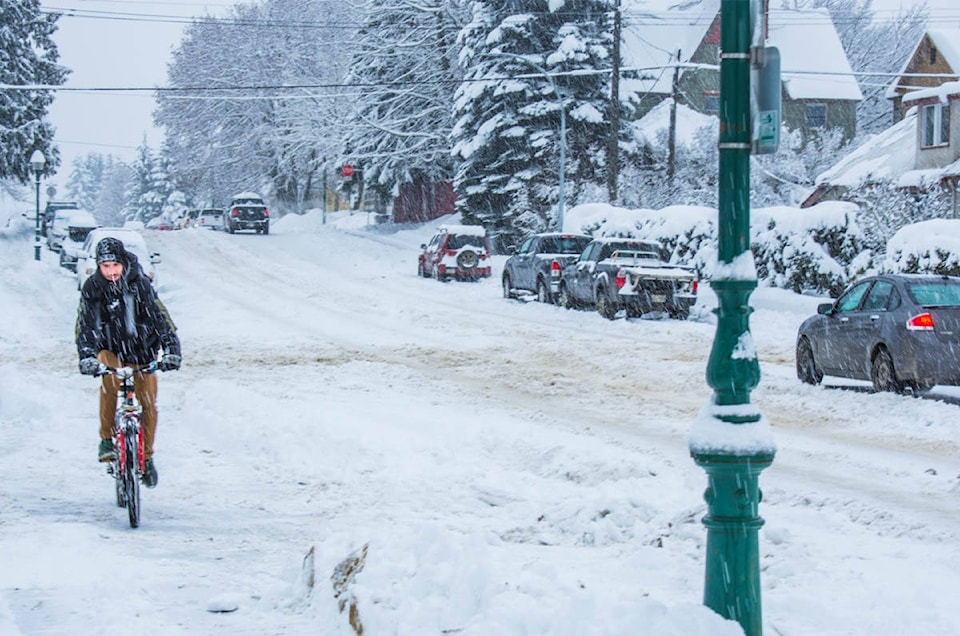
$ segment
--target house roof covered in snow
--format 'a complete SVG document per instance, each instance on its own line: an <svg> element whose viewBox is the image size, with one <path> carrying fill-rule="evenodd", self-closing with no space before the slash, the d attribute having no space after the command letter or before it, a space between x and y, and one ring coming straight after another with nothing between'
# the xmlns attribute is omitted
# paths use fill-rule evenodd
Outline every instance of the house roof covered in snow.
<svg viewBox="0 0 960 636"><path fill-rule="evenodd" d="M629 0L624 6L623 55L625 68L639 68L647 80L623 80L624 89L644 93L670 94L674 67L679 50L681 63L689 62L710 29L720 9L720 0L696 0L681 3L674 0ZM829 14L825 9L798 10L770 9L768 23L768 43L780 49L782 78L789 97L794 99L862 100L862 95Z"/></svg>
<svg viewBox="0 0 960 636"><path fill-rule="evenodd" d="M769 9L768 43L779 48L781 59L781 75L785 90L791 99L822 99L859 101L863 97L827 9L788 10L780 9Z"/></svg>
<svg viewBox="0 0 960 636"><path fill-rule="evenodd" d="M896 181L916 165L916 109L911 109L900 122L882 132L875 135L828 170L817 177L816 181L818 185L828 184L850 188L855 188L865 184L883 181Z"/></svg>

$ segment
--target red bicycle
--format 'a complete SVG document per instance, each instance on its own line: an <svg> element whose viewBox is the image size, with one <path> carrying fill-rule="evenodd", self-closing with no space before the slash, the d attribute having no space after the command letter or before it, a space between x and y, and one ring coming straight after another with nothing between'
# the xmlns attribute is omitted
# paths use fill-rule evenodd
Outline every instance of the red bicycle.
<svg viewBox="0 0 960 636"><path fill-rule="evenodd" d="M121 382L119 389L113 436L115 456L107 468L107 473L113 476L115 480L117 506L127 508L130 526L137 529L140 522L140 483L145 467L143 440L141 433L142 407L136 398L133 379L135 375L153 373L157 371L157 362L140 369L125 367L118 368L102 365L98 376L113 373Z"/></svg>

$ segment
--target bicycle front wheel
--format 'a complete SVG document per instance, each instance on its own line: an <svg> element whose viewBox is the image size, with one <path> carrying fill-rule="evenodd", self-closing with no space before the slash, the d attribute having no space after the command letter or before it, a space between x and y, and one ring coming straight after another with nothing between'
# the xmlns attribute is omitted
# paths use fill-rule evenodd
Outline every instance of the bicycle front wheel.
<svg viewBox="0 0 960 636"><path fill-rule="evenodd" d="M140 520L140 495L139 482L137 474L138 459L136 435L127 435L124 447L124 467L122 473L123 490L129 517L129 523L132 528L138 528Z"/></svg>

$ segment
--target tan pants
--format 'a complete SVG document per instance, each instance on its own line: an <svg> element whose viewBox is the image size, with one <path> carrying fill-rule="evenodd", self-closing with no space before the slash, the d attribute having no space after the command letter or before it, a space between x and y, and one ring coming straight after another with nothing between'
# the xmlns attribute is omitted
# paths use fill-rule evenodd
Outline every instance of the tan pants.
<svg viewBox="0 0 960 636"><path fill-rule="evenodd" d="M134 376L134 392L142 408L142 431L144 446L144 456L147 460L153 456L153 445L157 421L157 412L156 401L158 384L156 374L138 374ZM102 386L100 392L100 439L113 438L115 414L117 404L117 394L122 382L113 374L102 375ZM114 367L128 366L135 369L145 365L122 364L113 352L102 350L96 358L103 364Z"/></svg>

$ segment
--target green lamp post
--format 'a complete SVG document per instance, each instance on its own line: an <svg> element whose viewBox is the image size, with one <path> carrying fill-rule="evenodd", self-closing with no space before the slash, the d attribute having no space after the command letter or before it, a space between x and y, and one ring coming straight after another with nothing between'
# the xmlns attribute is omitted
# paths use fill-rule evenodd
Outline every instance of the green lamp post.
<svg viewBox="0 0 960 636"><path fill-rule="evenodd" d="M39 149L33 152L29 160L30 164L35 176L36 199L35 222L34 256L37 261L41 260L40 215L40 183L41 177L46 161L45 157Z"/></svg>
<svg viewBox="0 0 960 636"><path fill-rule="evenodd" d="M694 461L706 471L709 483L704 496L709 508L703 522L707 529L704 604L724 617L738 621L747 636L761 636L762 628L758 533L763 521L758 512L760 498L759 473L771 464L776 450L769 424L750 402L750 392L759 384L759 365L749 326L749 297L758 284L750 244L749 164L752 138L750 99L751 56L750 52L753 19L750 0L721 0L718 266L710 282L719 299L717 329L706 373L708 384L715 390L711 404L703 409L691 428L690 449Z"/></svg>

